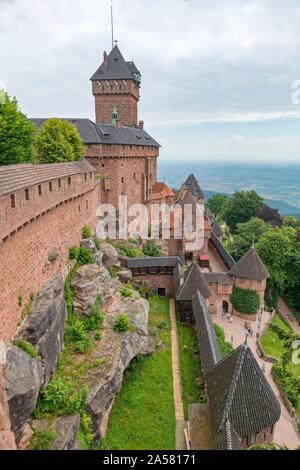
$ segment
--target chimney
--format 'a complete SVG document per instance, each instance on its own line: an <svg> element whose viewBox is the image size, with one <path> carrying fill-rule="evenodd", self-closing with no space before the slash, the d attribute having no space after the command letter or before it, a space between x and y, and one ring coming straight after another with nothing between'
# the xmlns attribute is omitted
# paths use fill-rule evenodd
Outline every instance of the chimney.
<svg viewBox="0 0 300 470"><path fill-rule="evenodd" d="M144 121L140 120L139 122L139 126L138 127L142 130L144 130Z"/></svg>
<svg viewBox="0 0 300 470"><path fill-rule="evenodd" d="M104 51L103 58L103 62L105 67L107 68L108 66L108 56L106 51Z"/></svg>

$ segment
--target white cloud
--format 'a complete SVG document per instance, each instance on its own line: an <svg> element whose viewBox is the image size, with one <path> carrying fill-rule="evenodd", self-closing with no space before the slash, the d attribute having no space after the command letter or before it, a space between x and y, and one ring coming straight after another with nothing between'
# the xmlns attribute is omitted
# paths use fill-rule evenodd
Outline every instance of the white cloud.
<svg viewBox="0 0 300 470"><path fill-rule="evenodd" d="M135 60L143 75L142 94L140 113L147 126L159 128L199 126L205 123L253 123L299 119L300 108L291 103L291 83L300 78L300 37L299 32L300 0L164 0L115 0L115 35L126 58ZM4 81L10 94L17 96L24 112L34 117L52 115L94 118L93 100L89 78L101 63L103 50L110 48L110 0L14 0L0 0L0 79ZM231 135L238 135L234 128ZM182 139L181 149L183 153L184 144Z"/></svg>

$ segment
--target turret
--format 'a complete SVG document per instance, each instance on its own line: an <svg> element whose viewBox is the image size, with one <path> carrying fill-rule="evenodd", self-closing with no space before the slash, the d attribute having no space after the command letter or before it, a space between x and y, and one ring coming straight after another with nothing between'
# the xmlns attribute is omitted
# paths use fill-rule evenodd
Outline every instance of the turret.
<svg viewBox="0 0 300 470"><path fill-rule="evenodd" d="M110 124L112 116L112 109L116 108L118 112L119 124L121 126L137 127L138 123L138 103L140 95L141 75L133 62L126 62L116 44L109 55L104 51L103 62L91 79L93 94L95 98L95 111L97 124Z"/></svg>

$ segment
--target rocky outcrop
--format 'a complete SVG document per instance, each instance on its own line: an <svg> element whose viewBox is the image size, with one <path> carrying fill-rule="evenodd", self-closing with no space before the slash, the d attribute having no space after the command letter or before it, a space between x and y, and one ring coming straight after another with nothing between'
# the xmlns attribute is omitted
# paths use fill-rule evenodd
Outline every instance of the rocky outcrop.
<svg viewBox="0 0 300 470"><path fill-rule="evenodd" d="M138 293L134 292L131 298L123 298L119 293L122 283L117 279L112 279L104 268L93 265L80 267L74 279L73 285L74 291L74 304L82 306L89 298L95 299L100 293L105 317L103 328L101 332L101 338L92 353L92 358L100 360L100 364L87 373L85 381L89 388L89 392L86 409L92 419L94 434L96 441L105 435L109 416L116 395L121 388L124 372L134 357L141 355L148 355L154 352L155 346L155 339L148 334L148 317L149 307L148 302L140 297ZM132 331L121 333L115 332L113 328L117 317L121 313L127 315L132 325Z"/></svg>
<svg viewBox="0 0 300 470"><path fill-rule="evenodd" d="M3 377L2 370L2 366L0 366L0 450L15 450L16 448L15 438L10 426L9 413L7 404L6 395L4 389Z"/></svg>
<svg viewBox="0 0 300 470"><path fill-rule="evenodd" d="M66 316L66 308L64 294L64 281L62 275L57 274L52 280L45 285L33 303L31 314L26 319L18 333L18 337L27 341L34 345L43 363L44 371L43 387L46 386L56 367L58 356L62 349L63 345Z"/></svg>
<svg viewBox="0 0 300 470"><path fill-rule="evenodd" d="M73 416L61 417L55 421L54 425L54 429L56 433L56 437L51 447L53 451L54 450L69 450L73 449L76 440L76 436L79 428L80 422L80 415Z"/></svg>
<svg viewBox="0 0 300 470"><path fill-rule="evenodd" d="M114 266L118 261L118 251L113 246L108 243L102 243L101 247L101 251L103 254L103 263L106 268L108 268Z"/></svg>
<svg viewBox="0 0 300 470"><path fill-rule="evenodd" d="M105 322L101 340L97 349L94 353L95 357L103 359L103 364L94 370L89 382L89 394L86 409L92 419L94 434L96 440L101 439L106 433L109 415L114 402L115 398L121 387L124 373L132 360L139 355L148 355L154 352L155 348L155 340L148 335L148 303L143 299L131 299L121 302L121 310L106 314ZM123 333L119 333L112 330L117 316L121 312L127 314L135 330Z"/></svg>
<svg viewBox="0 0 300 470"><path fill-rule="evenodd" d="M92 253L94 254L98 251L97 250L96 246L93 240L89 239L82 239L80 243L81 246L86 248L87 249Z"/></svg>
<svg viewBox="0 0 300 470"><path fill-rule="evenodd" d="M88 315L95 302L98 295L109 294L109 286L111 278L107 270L103 267L96 265L85 265L80 267L75 274L72 284L72 288L74 292L74 300L73 304L75 312Z"/></svg>
<svg viewBox="0 0 300 470"><path fill-rule="evenodd" d="M125 269L123 269L118 272L118 277L120 281L124 283L131 282L133 278L131 270Z"/></svg>
<svg viewBox="0 0 300 470"><path fill-rule="evenodd" d="M38 396L41 387L44 380L44 369L40 360L31 358L27 353L15 346L9 346L7 353L7 364L4 371L4 381L7 399L9 408L9 412L12 429L15 435L18 444L22 436L23 428L28 418L35 409Z"/></svg>

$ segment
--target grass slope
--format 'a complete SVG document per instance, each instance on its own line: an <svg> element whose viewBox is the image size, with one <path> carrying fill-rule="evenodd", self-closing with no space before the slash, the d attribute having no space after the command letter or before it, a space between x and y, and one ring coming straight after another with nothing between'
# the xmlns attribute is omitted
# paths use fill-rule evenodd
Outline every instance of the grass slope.
<svg viewBox="0 0 300 470"><path fill-rule="evenodd" d="M200 356L195 328L191 325L183 324L178 321L177 323L179 346L182 390L182 395L184 410L184 414L186 421L188 418L188 405L195 403L202 403L206 402L206 398L204 376L201 364Z"/></svg>
<svg viewBox="0 0 300 470"><path fill-rule="evenodd" d="M101 443L101 448L109 450L175 450L175 414L173 396L170 328L169 307L169 300L153 296L149 300L150 305L149 320L149 326L157 331L164 346L158 349L153 356L145 357L140 357L134 360L124 376L122 388L116 400L110 416L108 433Z"/></svg>

